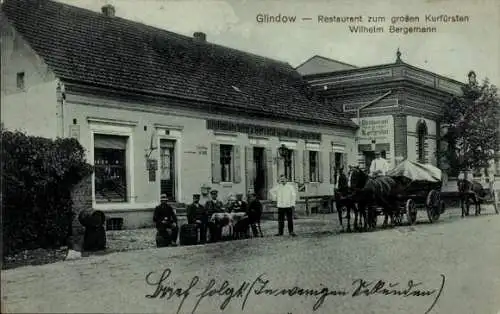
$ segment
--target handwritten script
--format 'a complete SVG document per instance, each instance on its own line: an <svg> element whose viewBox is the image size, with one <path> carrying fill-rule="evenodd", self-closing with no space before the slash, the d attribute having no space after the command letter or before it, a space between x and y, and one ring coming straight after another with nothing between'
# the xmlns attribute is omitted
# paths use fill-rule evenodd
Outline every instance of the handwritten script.
<svg viewBox="0 0 500 314"><path fill-rule="evenodd" d="M289 288L277 288L273 286L270 280L266 278L265 274L261 274L251 281L247 281L237 284L233 284L226 280L220 283L211 278L204 286L198 276L194 276L185 288L181 288L174 282L169 282L169 278L172 273L171 269L167 268L160 274L153 272L148 273L145 279L148 286L154 287L154 292L145 296L149 299L163 299L170 300L175 298L181 300L177 310L179 314L188 297L193 297L196 301L191 313L194 314L204 299L208 298L221 297L220 311L224 311L230 303L237 299L241 301L241 310L244 310L248 300L252 296L260 296L279 297L284 296L293 297L312 298L316 300L313 306L313 311L318 310L329 296L357 298L371 296L392 296L405 298L412 297L435 297L425 314L428 314L434 308L442 293L445 283L445 276L441 274L441 286L437 289L427 290L418 288L423 283L410 280L404 284L384 281L384 280L369 281L362 279L357 279L352 282L352 286L348 288L334 289L321 285L317 288L305 288L297 286ZM195 288L201 291L196 294Z"/></svg>

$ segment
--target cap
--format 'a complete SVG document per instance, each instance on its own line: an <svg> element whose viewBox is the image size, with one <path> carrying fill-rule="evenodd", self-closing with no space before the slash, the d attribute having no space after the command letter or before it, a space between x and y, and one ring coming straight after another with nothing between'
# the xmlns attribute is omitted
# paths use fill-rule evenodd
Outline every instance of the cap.
<svg viewBox="0 0 500 314"><path fill-rule="evenodd" d="M167 201L168 199L166 194L161 194L160 199L160 201Z"/></svg>
<svg viewBox="0 0 500 314"><path fill-rule="evenodd" d="M193 198L199 198L202 196L199 194L193 194Z"/></svg>

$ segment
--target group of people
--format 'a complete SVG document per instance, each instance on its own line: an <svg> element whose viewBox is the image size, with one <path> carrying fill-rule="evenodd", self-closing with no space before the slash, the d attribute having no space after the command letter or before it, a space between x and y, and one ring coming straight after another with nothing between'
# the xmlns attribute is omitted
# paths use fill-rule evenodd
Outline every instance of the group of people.
<svg viewBox="0 0 500 314"><path fill-rule="evenodd" d="M187 208L187 223L196 226L196 231L199 235L199 241L202 245L207 242L207 234L210 234L209 242L216 242L222 240L222 228L229 223L227 218L214 217L214 213L244 213L244 217L237 223L236 229L247 234L250 228L255 237L262 236L262 232L260 229L260 221L262 213L262 206L255 193L249 193L247 202L243 200L243 195L240 194L235 197L230 197L228 203L225 204L218 199L218 191L214 189L208 193L203 193L204 187L201 192L205 195L203 201L200 194L194 194L192 203ZM157 230L156 243L158 247L169 246L176 246L179 230L177 215L172 207L167 202L167 196L163 193L160 198L161 204L155 208L153 219Z"/></svg>
<svg viewBox="0 0 500 314"><path fill-rule="evenodd" d="M229 223L227 218L214 218L214 213L245 213L244 217L236 223L235 229L241 232L248 232L250 228L254 236L262 236L260 229L260 220L262 213L262 205L258 199L256 193L249 193L247 202L243 200L243 195L239 194L235 197L230 197L228 203L224 204L218 198L218 191L206 186L202 186L202 195L194 193L192 202L187 208L187 216L188 224L195 225L200 236L200 243L207 243L207 234L210 234L210 242L216 242L222 239L222 228ZM284 235L285 217L287 221L288 232L290 236L295 236L293 218L297 195L295 187L288 183L285 176L281 175L277 185L271 189L270 194L271 200L276 203L278 214L278 232L276 236ZM161 205L156 207L153 218L158 232L156 238L157 246L176 245L179 232L178 222L176 214L172 207L168 204L166 195L161 194ZM376 152L376 157L370 165L370 175L374 177L386 174L389 170L388 164L380 152ZM351 181L352 166L346 174L342 168L337 174L335 188L337 192L343 193L342 189L348 189Z"/></svg>
<svg viewBox="0 0 500 314"><path fill-rule="evenodd" d="M207 234L210 235L210 242L216 242L222 240L222 228L228 224L228 219L224 217L214 217L216 213L244 213L244 216L235 224L234 228L235 232L244 233L252 232L254 237L263 236L260 226L260 221L263 210L262 204L257 197L256 193L249 193L248 198L248 202L243 200L243 195L239 194L235 197L231 196L226 204L218 199L218 191L205 186L202 189L202 195L198 194L194 194L192 203L187 207L187 224L196 226L200 241L202 244L207 242ZM274 187L269 193L272 201L276 202L278 213L278 232L275 236L280 236L284 235L285 217L287 221L288 232L290 236L297 236L294 232L293 214L295 208L297 195L294 187L287 183L286 177L282 175L279 180L279 184ZM175 246L179 235L178 219L174 210L167 202L167 196L163 193L160 199L161 203L155 208L153 219L157 230L156 241L157 247L170 246Z"/></svg>

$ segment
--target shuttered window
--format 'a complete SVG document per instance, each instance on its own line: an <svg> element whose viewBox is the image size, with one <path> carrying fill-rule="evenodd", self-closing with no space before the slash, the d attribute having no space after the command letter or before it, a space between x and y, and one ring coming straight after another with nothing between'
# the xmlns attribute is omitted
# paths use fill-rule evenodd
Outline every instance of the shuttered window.
<svg viewBox="0 0 500 314"><path fill-rule="evenodd" d="M320 162L319 157L319 152L317 151L307 151L307 153L309 158L308 162L309 172L309 178L308 178L310 182L319 182L320 180L319 166Z"/></svg>
<svg viewBox="0 0 500 314"><path fill-rule="evenodd" d="M215 183L226 182L241 183L241 154L240 147L238 146L226 144L212 144L212 182Z"/></svg>

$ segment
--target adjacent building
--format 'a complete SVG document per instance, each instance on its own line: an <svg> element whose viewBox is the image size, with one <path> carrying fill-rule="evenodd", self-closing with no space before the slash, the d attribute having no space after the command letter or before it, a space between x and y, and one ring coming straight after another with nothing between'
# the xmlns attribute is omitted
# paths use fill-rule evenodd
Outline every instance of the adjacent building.
<svg viewBox="0 0 500 314"><path fill-rule="evenodd" d="M223 200L230 194L256 191L264 200L279 174L285 174L290 182L295 182L301 196L331 194L333 187L333 170L356 160L355 134L358 126L342 112L331 110L331 104L313 100L306 81L287 63L209 43L203 32L198 32L189 37L124 19L115 15L115 7L108 5L99 13L51 1L8 0L3 3L0 22L2 41L2 122L7 129L18 129L30 134L47 137L72 137L78 139L87 152L88 161L96 167L92 180L92 208L104 210L108 216L122 218L126 228L150 224L152 210L158 203L162 192L177 203L190 203L193 193L199 193L201 185L208 184L219 191Z"/></svg>
<svg viewBox="0 0 500 314"><path fill-rule="evenodd" d="M360 68L317 56L310 59L297 68L298 72L302 73L317 95L334 110L346 114L361 127L355 138L357 157L357 164L363 168L369 167L376 151L385 152L387 161L393 166L405 159L438 165L437 152L441 145L440 141L441 127L439 121L442 115L444 103L450 96L460 94L463 83L436 74L410 65L402 61L398 50L395 63Z"/></svg>

